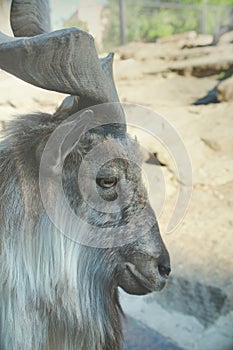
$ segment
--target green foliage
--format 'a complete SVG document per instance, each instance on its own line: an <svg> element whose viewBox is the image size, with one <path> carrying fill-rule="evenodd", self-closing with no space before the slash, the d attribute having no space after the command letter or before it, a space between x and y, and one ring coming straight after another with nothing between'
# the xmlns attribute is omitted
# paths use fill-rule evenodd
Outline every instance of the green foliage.
<svg viewBox="0 0 233 350"><path fill-rule="evenodd" d="M226 6L233 6L233 0L209 0L208 3L209 4L219 6L217 5Z"/></svg>
<svg viewBox="0 0 233 350"><path fill-rule="evenodd" d="M107 25L106 23L103 39L103 46L104 46L106 50L108 50L115 46L119 45L120 32L119 17L119 10L118 1L113 0L110 0L106 6L105 9L103 16L108 20Z"/></svg>
<svg viewBox="0 0 233 350"><path fill-rule="evenodd" d="M233 0L194 0L196 1L190 0L166 0L166 2L175 3L183 4L200 5L205 5L228 6L232 6L233 4ZM142 0L142 2L143 2L145 3L146 2Z"/></svg>
<svg viewBox="0 0 233 350"><path fill-rule="evenodd" d="M173 34L182 32L190 30L198 30L200 23L200 19L196 15L195 11L179 10L179 12L169 9L153 9L153 11L147 11L140 9L136 15L132 15L132 11L136 10L131 8L132 9L128 9L127 16L128 22L127 20L128 39L129 41L136 40L152 41L158 38L168 36Z"/></svg>
<svg viewBox="0 0 233 350"><path fill-rule="evenodd" d="M166 3L175 3L178 5L190 5L187 7L182 7L178 9L149 7L151 3L157 4L151 0L125 0L126 7L127 37L128 41L137 41L141 40L146 41L154 41L158 38L189 31L194 30L197 32L201 32L202 10L204 5L219 5L224 6L229 5L233 5L233 0L198 0L194 1L190 0L174 0L172 1L166 0ZM108 20L104 35L104 45L106 49L119 45L120 32L119 13L119 9L118 0L108 0L105 12L105 16ZM208 7L205 16L205 24L206 32L213 34L216 27L225 24L228 19L228 14L229 10L220 7L218 8L214 8Z"/></svg>

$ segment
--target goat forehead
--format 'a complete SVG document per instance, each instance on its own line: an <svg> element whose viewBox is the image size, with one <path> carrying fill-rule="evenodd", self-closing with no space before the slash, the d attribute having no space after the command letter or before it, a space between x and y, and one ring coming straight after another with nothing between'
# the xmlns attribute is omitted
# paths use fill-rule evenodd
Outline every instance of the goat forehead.
<svg viewBox="0 0 233 350"><path fill-rule="evenodd" d="M124 168L130 164L134 163L140 166L142 162L142 153L140 149L140 145L137 142L126 135L125 139L123 138L103 137L95 136L92 142L88 151L92 151L88 154L90 155L90 160L96 162L97 164L99 160L103 165L103 161L105 158L108 159L109 166L113 166L114 164L120 167Z"/></svg>
<svg viewBox="0 0 233 350"><path fill-rule="evenodd" d="M128 137L122 139L120 138L118 139L110 137L106 137L102 138L98 136L91 144L89 148L84 150L84 155L81 162L81 167L84 166L86 175L88 175L91 170L92 175L96 175L104 177L125 174L133 180L133 178L138 179L141 175L141 171L142 157L140 148L138 143Z"/></svg>

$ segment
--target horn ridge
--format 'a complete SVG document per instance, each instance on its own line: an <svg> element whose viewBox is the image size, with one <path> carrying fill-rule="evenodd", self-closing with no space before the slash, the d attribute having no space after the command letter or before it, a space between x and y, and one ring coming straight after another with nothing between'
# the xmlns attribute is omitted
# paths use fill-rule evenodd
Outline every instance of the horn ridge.
<svg viewBox="0 0 233 350"><path fill-rule="evenodd" d="M13 32L15 37L29 37L45 33L50 32L51 28L50 17L50 11L49 0L12 0L10 15L10 21Z"/></svg>
<svg viewBox="0 0 233 350"><path fill-rule="evenodd" d="M95 49L93 37L88 33L76 28L68 28L28 38L12 38L2 34L0 36L0 68L33 85L46 89L78 96L92 100L97 104L101 102L114 102L114 97L111 93L110 85L102 69Z"/></svg>

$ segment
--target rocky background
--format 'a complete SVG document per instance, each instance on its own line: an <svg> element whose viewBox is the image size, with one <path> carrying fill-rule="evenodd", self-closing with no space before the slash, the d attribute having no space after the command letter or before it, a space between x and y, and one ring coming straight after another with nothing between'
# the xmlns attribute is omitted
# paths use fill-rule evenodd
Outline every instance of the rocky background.
<svg viewBox="0 0 233 350"><path fill-rule="evenodd" d="M122 295L123 304L129 314L172 340L184 349L223 350L233 350L233 255L232 251L233 227L232 211L233 203L233 139L232 135L233 125L233 32L223 35L217 46L210 46L212 38L204 36L179 35L164 39L155 44L132 43L117 50L120 60L116 62L115 69L120 96L125 101L144 105L164 116L173 124L183 140L191 158L193 173L193 186L192 199L185 218L176 231L164 237L170 253L172 262L172 273L170 282L164 292L158 295L153 294L143 298ZM175 174L174 164L165 151L154 145L148 137L141 141L161 164L166 182L167 197L164 211L159 220L163 233L171 210L171 204L175 202L179 180ZM150 190L152 203L159 194L156 187ZM153 172L153 167L145 156L148 169ZM152 346L147 349L157 349Z"/></svg>

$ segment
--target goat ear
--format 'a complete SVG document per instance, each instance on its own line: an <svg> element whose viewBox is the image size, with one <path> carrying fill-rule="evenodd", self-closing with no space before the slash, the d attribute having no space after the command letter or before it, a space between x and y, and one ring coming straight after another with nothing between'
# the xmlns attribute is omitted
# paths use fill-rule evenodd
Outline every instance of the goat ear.
<svg viewBox="0 0 233 350"><path fill-rule="evenodd" d="M57 175L61 173L62 167L65 159L74 149L80 141L80 140L91 120L93 116L93 110L86 110L77 117L71 119L73 120L61 124L50 137L41 155L39 147L37 151L40 155L40 159L42 167L41 170L46 173L49 173L49 175Z"/></svg>
<svg viewBox="0 0 233 350"><path fill-rule="evenodd" d="M92 110L86 110L80 115L80 123L76 120L72 122L71 121L71 126L72 130L66 135L59 149L59 157L58 162L63 163L66 157L70 154L80 141L80 140L85 133L85 131L87 127L87 118L92 118L94 114ZM82 123L81 118L83 118L84 124ZM70 127L69 123L67 123L69 127Z"/></svg>
<svg viewBox="0 0 233 350"><path fill-rule="evenodd" d="M79 97L70 95L65 98L57 108L55 113L54 116L56 118L63 116L66 118L71 115L77 112L78 110L79 101Z"/></svg>

